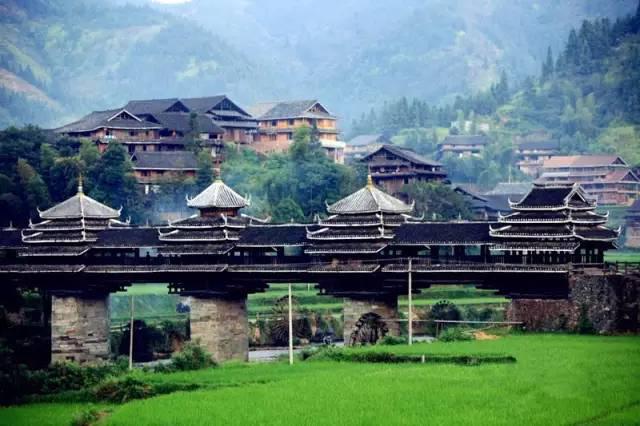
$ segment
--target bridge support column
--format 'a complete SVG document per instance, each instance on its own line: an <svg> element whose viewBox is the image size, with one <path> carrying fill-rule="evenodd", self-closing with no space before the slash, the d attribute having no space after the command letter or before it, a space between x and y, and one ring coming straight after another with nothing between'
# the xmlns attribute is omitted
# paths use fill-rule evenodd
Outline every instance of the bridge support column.
<svg viewBox="0 0 640 426"><path fill-rule="evenodd" d="M612 274L603 274L599 271L571 273L568 280L569 290L569 298L562 300L536 299L513 299L507 309L507 319L511 321L520 321L527 330L541 331L560 330L605 333L611 333L625 331L636 331L640 329L640 277L632 275Z"/></svg>
<svg viewBox="0 0 640 426"><path fill-rule="evenodd" d="M193 297L191 303L190 323L192 340L198 340L203 347L212 354L213 359L217 362L232 360L248 361L248 320L246 303L247 299L245 294L244 296L216 297Z"/></svg>
<svg viewBox="0 0 640 426"><path fill-rule="evenodd" d="M383 335L400 336L400 326L398 320L397 295L381 295L361 298L352 297L344 298L343 310L344 318L344 330L343 334L345 346L366 341L373 343L376 337L381 338ZM372 328L382 328L382 330L377 331Z"/></svg>
<svg viewBox="0 0 640 426"><path fill-rule="evenodd" d="M79 295L52 295L51 306L51 362L66 361L72 361L82 363L90 363L108 360L110 356L110 326L108 293L103 294Z"/></svg>

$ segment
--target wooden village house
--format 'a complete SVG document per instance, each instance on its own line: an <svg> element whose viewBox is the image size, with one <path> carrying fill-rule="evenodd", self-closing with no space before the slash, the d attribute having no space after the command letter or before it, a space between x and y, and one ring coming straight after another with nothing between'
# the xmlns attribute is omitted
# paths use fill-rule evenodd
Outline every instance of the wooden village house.
<svg viewBox="0 0 640 426"><path fill-rule="evenodd" d="M305 126L312 128L319 142L331 159L336 163L344 164L344 157L345 143L338 139L339 131L337 127L337 117L333 116L318 100L303 100L297 101L260 103L251 108L251 112L255 116L258 123L258 132L257 139L253 146L255 150L262 153L281 152L287 150L293 141L295 130Z"/></svg>
<svg viewBox="0 0 640 426"><path fill-rule="evenodd" d="M374 183L382 188L389 193L394 194L401 194L404 186L415 182L432 181L446 181L447 176L440 163L425 158L408 149L404 149L391 145L384 145L377 150L363 157L360 161L367 166Z"/></svg>
<svg viewBox="0 0 640 426"><path fill-rule="evenodd" d="M575 155L573 156L554 156L544 161L542 171L539 182L556 184L561 183L579 183L590 196L596 198L599 204L620 205L629 205L640 196L640 180L624 160L617 155Z"/></svg>
<svg viewBox="0 0 640 426"><path fill-rule="evenodd" d="M525 141L518 144L515 150L518 159L516 164L519 170L525 174L534 178L538 178L540 176L544 162L553 156L558 154L559 150L559 145L558 141L550 140L543 140L539 141Z"/></svg>
<svg viewBox="0 0 640 426"><path fill-rule="evenodd" d="M489 141L488 137L481 135L448 135L442 142L438 144L437 151L437 158L439 159L448 154L461 158L475 156L480 156L485 149Z"/></svg>

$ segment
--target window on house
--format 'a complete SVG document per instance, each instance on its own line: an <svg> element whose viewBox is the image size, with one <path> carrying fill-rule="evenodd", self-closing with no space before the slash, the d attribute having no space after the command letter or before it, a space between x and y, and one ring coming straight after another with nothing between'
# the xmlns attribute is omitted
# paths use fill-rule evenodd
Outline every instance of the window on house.
<svg viewBox="0 0 640 426"><path fill-rule="evenodd" d="M271 120L271 124L273 127L277 126L277 122L278 121L274 120L272 122Z"/></svg>
<svg viewBox="0 0 640 426"><path fill-rule="evenodd" d="M135 134L135 132L133 131L129 131L129 136L134 136Z"/></svg>
<svg viewBox="0 0 640 426"><path fill-rule="evenodd" d="M295 123L296 122L292 119L289 119L288 122L289 126L293 126Z"/></svg>

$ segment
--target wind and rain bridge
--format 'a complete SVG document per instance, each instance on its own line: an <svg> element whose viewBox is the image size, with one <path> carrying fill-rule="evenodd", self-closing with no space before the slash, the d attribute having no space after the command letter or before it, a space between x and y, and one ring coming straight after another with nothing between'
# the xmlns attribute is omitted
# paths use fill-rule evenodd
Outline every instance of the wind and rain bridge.
<svg viewBox="0 0 640 426"><path fill-rule="evenodd" d="M555 315L559 310L576 309L571 303L573 289L589 269L602 270L605 250L614 248L619 232L606 227L607 215L596 212L596 205L578 185L536 186L520 201L511 203L512 212L493 222L428 222L414 215L414 206L383 192L369 180L365 187L327 207L327 214L310 224L275 224L240 212L251 203L217 178L209 187L186 203L200 213L159 227L135 227L120 219L120 212L85 195L81 182L76 195L38 214L41 220L25 229L0 230L0 274L3 288L36 288L51 297L52 361L65 360L88 362L109 358L109 293L121 291L133 283L168 282L170 291L191 298L191 338L199 339L218 361L248 358L247 294L264 291L270 283L314 283L320 293L344 298L345 342L349 343L361 317L374 315L386 320L398 318L398 295L407 295L410 274L415 294L433 284L470 283L512 298L511 317L530 311L533 304L550 303L556 308L542 311ZM389 334L399 334L398 321L388 321Z"/></svg>

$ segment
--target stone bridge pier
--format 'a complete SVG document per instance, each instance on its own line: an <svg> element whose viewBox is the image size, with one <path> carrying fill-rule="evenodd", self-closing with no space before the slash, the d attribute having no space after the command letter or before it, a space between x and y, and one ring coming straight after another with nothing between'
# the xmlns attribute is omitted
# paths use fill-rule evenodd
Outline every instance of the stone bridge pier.
<svg viewBox="0 0 640 426"><path fill-rule="evenodd" d="M197 340L205 349L211 353L215 362L222 362L230 360L248 361L248 329L247 296L243 295L223 296L191 296L191 312L190 316L191 340Z"/></svg>
<svg viewBox="0 0 640 426"><path fill-rule="evenodd" d="M397 295L393 294L385 294L383 295L375 295L345 297L343 302L344 328L343 336L345 345L351 345L358 342L357 334L371 334L371 327L375 327L377 322L384 327L383 335L400 336L400 326L398 320L398 308ZM363 330L366 328L370 330Z"/></svg>
<svg viewBox="0 0 640 426"><path fill-rule="evenodd" d="M91 363L108 360L110 356L109 292L99 292L97 293L53 293L51 301L51 362L66 361L72 361L80 363Z"/></svg>

